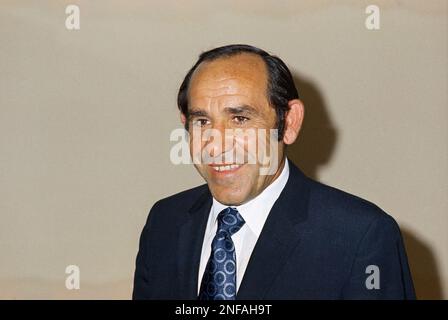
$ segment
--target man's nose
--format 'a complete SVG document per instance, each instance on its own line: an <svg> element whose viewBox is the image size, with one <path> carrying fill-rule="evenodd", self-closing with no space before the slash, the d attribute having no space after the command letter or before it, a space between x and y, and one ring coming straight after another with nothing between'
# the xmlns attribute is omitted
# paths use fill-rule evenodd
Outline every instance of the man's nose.
<svg viewBox="0 0 448 320"><path fill-rule="evenodd" d="M212 131L207 140L206 146L209 151L209 155L212 157L219 157L229 151L233 149L233 136L231 133L231 129L227 128L224 124L214 124L211 129Z"/></svg>

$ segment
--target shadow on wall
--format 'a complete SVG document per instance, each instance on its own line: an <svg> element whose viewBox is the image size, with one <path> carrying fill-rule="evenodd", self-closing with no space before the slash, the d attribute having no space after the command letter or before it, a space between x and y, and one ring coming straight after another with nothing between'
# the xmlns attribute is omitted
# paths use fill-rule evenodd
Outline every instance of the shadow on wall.
<svg viewBox="0 0 448 320"><path fill-rule="evenodd" d="M337 131L332 124L323 98L315 84L301 78L297 75L293 73L294 80L299 93L299 97L303 102L305 106L305 118L298 140L293 144L288 147L287 155L289 159L300 167L306 175L314 179L318 179L318 168L323 165L329 162L337 141Z"/></svg>
<svg viewBox="0 0 448 320"><path fill-rule="evenodd" d="M405 228L401 228L401 232L405 243L407 254L416 292L418 299L435 299L433 300L443 299L443 294L440 276L435 257L430 247L419 239L410 231Z"/></svg>
<svg viewBox="0 0 448 320"><path fill-rule="evenodd" d="M313 83L300 77L299 75L293 73L294 80L299 92L299 96L305 106L305 119L298 140L292 145L288 147L287 155L290 160L300 167L303 172L312 179L319 180L318 172L319 168L329 162L337 144L338 130L333 124L329 115L327 106L317 86ZM417 238L411 231L401 228L402 233L406 248L410 266L418 299L443 299L443 295L440 277L434 255L430 247Z"/></svg>

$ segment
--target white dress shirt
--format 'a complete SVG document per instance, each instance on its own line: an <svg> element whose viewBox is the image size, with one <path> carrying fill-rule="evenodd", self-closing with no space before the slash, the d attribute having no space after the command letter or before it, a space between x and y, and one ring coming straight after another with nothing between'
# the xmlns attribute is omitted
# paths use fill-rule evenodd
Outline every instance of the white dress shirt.
<svg viewBox="0 0 448 320"><path fill-rule="evenodd" d="M238 290L253 250L265 223L270 211L286 184L289 176L289 168L288 161L286 158L285 164L280 175L257 196L248 202L236 207L232 206L237 209L245 221L245 223L239 231L232 235L232 240L234 243L235 248L237 272L236 279L236 290ZM198 293L199 293L203 275L211 253L211 245L217 230L217 217L220 212L228 206L222 204L213 197L213 203L210 212L203 242L199 271L198 282Z"/></svg>

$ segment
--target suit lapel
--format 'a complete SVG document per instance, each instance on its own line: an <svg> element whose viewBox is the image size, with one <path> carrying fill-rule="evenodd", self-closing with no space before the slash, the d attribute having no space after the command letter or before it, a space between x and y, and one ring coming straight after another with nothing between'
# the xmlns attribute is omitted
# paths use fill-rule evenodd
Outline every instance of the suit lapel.
<svg viewBox="0 0 448 320"><path fill-rule="evenodd" d="M207 222L212 203L212 197L207 187L195 203L189 210L179 228L178 243L178 266L179 288L180 292L175 294L184 299L197 299L198 273L204 236Z"/></svg>
<svg viewBox="0 0 448 320"><path fill-rule="evenodd" d="M270 212L250 259L237 294L237 299L243 300L254 299L262 299L266 294L273 283L276 276L287 261L288 257L300 242L302 222L306 220L307 216L307 207L309 195L309 187L307 183L307 179L301 171L290 162L290 174L286 185Z"/></svg>

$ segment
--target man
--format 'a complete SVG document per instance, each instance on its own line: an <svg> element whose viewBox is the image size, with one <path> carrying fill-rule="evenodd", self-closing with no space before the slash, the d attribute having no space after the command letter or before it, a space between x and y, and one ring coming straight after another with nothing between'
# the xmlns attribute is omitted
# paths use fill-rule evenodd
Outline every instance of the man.
<svg viewBox="0 0 448 320"><path fill-rule="evenodd" d="M300 100L287 66L278 58L260 49L245 45L230 45L205 52L187 74L179 90L178 99L181 121L190 134L190 150L196 168L207 184L177 194L159 201L152 208L141 236L135 271L133 299L199 299L204 300L265 299L414 299L415 295L405 251L398 226L392 218L372 203L310 179L286 158L285 147L293 143L298 136L304 117L304 105ZM267 130L276 129L275 139L266 138L265 142L277 157L263 155L250 162L247 154L243 162L221 160L239 146L250 155L249 146L250 138L239 139L236 130ZM225 136L225 142L207 135L207 130L213 130ZM262 169L268 159L271 170L267 175ZM196 140L198 133L205 135Z"/></svg>

